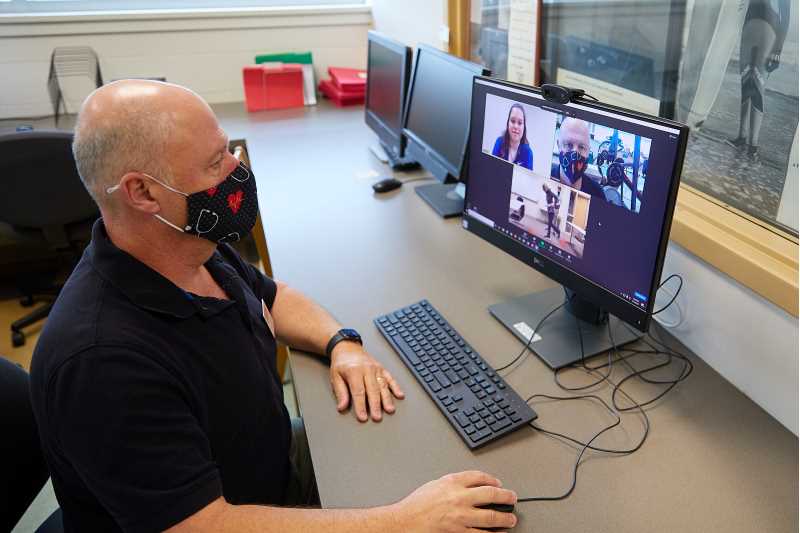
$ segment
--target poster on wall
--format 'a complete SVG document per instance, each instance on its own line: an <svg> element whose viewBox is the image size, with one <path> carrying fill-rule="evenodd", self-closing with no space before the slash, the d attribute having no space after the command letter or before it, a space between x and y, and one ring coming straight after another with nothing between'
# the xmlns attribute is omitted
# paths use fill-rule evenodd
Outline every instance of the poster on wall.
<svg viewBox="0 0 800 533"><path fill-rule="evenodd" d="M684 182L758 218L787 225L796 231L797 217L789 217L781 208L784 189L788 180L797 179L797 170L792 168L791 158L798 125L798 0L742 0L734 2L719 1L696 4L687 15L687 29L681 65L676 108L677 119L688 124L692 130L685 161Z"/></svg>
<svg viewBox="0 0 800 533"><path fill-rule="evenodd" d="M657 116L659 114L660 100L644 94L639 93L623 87L562 68L557 68L556 83L562 85L583 90L603 103L617 106Z"/></svg>

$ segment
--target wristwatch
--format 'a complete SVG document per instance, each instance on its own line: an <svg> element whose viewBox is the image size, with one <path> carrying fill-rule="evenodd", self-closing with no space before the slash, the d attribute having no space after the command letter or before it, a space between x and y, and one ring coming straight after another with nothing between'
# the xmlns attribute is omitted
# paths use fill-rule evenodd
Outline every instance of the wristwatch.
<svg viewBox="0 0 800 533"><path fill-rule="evenodd" d="M330 359L332 351L337 344L343 341L353 341L363 345L362 339L359 333L353 329L344 328L339 330L329 341L326 348L326 354Z"/></svg>

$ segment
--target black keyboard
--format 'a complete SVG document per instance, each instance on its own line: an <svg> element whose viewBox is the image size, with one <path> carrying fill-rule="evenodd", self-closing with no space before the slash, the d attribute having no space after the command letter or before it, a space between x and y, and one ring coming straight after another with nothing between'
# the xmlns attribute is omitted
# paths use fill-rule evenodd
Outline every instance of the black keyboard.
<svg viewBox="0 0 800 533"><path fill-rule="evenodd" d="M377 318L374 322L436 404L470 449L476 449L518 429L536 418L536 413L464 340L426 299L417 303Z"/></svg>

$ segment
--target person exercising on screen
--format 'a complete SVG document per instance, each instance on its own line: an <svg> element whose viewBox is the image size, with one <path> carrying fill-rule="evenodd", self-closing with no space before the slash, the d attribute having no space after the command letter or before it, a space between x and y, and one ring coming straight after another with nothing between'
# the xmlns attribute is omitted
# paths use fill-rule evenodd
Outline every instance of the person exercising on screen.
<svg viewBox="0 0 800 533"><path fill-rule="evenodd" d="M588 166L587 158L589 154L590 142L589 126L586 121L570 117L563 120L558 131L557 145L559 152L559 163L554 163L551 168L551 177L563 184L588 194L606 200L601 185L584 175Z"/></svg>
<svg viewBox="0 0 800 533"><path fill-rule="evenodd" d="M510 108L504 133L497 138L492 151L492 155L522 166L530 170L533 168L533 153L527 138L527 131L525 111L522 105L515 103Z"/></svg>

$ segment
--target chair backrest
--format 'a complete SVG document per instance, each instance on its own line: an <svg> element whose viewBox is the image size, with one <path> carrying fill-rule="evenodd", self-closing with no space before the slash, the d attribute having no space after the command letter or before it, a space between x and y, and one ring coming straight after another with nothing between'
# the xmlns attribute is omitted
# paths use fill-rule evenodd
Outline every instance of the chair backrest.
<svg viewBox="0 0 800 533"><path fill-rule="evenodd" d="M30 391L29 376L24 370L0 355L0 436L0 515L0 531L10 531L24 513L39 492L49 476L48 469L43 456L30 400Z"/></svg>
<svg viewBox="0 0 800 533"><path fill-rule="evenodd" d="M19 132L0 133L0 178L5 189L0 196L0 221L21 228L46 229L50 227L62 227L73 223L96 218L99 214L97 206L82 184L77 171L71 148L73 136L71 132L59 130L35 130Z"/></svg>

